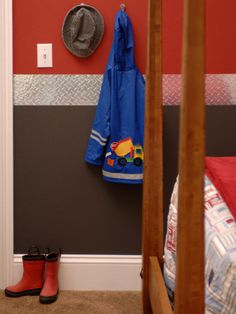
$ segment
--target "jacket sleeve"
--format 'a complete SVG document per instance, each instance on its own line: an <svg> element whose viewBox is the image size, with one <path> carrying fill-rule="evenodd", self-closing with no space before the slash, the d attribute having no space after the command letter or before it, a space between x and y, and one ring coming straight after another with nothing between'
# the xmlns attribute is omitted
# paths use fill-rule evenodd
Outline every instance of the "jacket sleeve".
<svg viewBox="0 0 236 314"><path fill-rule="evenodd" d="M107 70L105 74L104 74L102 86L99 99L95 116L88 144L87 151L85 157L85 161L92 164L97 165L102 165L104 161L104 158L107 144L110 133L110 115L111 95L109 73Z"/></svg>

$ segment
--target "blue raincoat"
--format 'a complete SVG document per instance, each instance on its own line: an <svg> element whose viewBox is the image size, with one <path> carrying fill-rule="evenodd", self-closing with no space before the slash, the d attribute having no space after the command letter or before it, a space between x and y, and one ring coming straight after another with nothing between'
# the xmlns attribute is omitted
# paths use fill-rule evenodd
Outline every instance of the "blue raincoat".
<svg viewBox="0 0 236 314"><path fill-rule="evenodd" d="M118 11L115 22L114 39L109 59L104 77L99 100L93 125L91 132L86 154L85 160L89 163L103 166L103 176L105 180L113 182L126 183L142 183L143 177L143 172L144 154L143 149L144 127L145 84L144 80L142 75L136 67L134 57L134 43L132 27L129 17L124 11Z"/></svg>

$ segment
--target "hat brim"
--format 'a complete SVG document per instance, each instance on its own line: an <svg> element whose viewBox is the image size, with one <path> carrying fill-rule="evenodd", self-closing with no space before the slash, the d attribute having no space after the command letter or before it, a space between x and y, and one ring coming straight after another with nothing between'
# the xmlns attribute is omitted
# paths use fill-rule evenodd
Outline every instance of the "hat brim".
<svg viewBox="0 0 236 314"><path fill-rule="evenodd" d="M95 8L91 6L87 5L78 5L73 7L73 8L69 10L64 19L63 25L62 28L62 38L66 47L70 52L76 56L80 57L85 58L93 54L101 42L103 37L104 31L104 21L103 17L99 11ZM90 47L87 49L83 49L75 48L71 41L71 27L72 20L75 14L82 8L84 8L88 10L92 16L96 25L95 36L94 34L94 39L91 43Z"/></svg>

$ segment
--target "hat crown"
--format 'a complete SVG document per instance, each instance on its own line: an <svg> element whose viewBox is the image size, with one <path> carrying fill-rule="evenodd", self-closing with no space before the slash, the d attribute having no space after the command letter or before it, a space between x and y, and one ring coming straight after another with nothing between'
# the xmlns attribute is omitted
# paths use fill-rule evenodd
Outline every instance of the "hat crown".
<svg viewBox="0 0 236 314"><path fill-rule="evenodd" d="M94 38L96 30L96 25L92 15L91 15L90 11L85 8L83 8L77 12L74 16L72 20L71 29L71 36L72 44L75 48L85 50L90 48L91 42Z"/></svg>

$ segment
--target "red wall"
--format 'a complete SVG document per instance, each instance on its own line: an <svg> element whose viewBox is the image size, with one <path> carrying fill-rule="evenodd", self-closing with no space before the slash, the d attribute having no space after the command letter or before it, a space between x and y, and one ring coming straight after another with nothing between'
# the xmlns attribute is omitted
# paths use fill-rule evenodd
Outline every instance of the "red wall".
<svg viewBox="0 0 236 314"><path fill-rule="evenodd" d="M114 0L110 1L106 0L92 0L87 3L94 6L101 12L104 17L105 23L105 32L103 40L101 44L92 56L85 59L81 59L70 54L65 47L61 38L61 30L64 17L69 9L80 2L73 0L40 0L36 1L28 0L13 0L14 22L14 74L90 74L103 73L112 43L114 18L119 6L122 1ZM235 60L236 52L236 29L235 25L236 17L236 0L228 0L223 3L219 0L207 0L207 35L206 33L207 45L206 53L207 59L207 73L236 73L236 64ZM164 0L163 10L164 26L163 36L164 64L164 73L180 73L181 63L182 0ZM145 73L146 52L147 0L126 0L127 12L130 16L132 21L135 35L136 62L141 71ZM53 43L53 51L54 67L51 69L38 69L36 66L36 43Z"/></svg>

